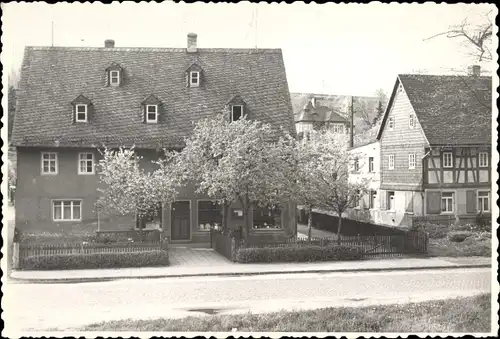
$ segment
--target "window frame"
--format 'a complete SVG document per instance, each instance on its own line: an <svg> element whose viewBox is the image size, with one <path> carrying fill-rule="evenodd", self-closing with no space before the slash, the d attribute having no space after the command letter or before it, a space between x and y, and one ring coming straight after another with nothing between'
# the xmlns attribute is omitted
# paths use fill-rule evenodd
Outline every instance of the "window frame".
<svg viewBox="0 0 500 339"><path fill-rule="evenodd" d="M338 123L333 123L332 126L333 127L333 131L334 133L343 134L344 132L344 124Z"/></svg>
<svg viewBox="0 0 500 339"><path fill-rule="evenodd" d="M119 86L120 84L120 71L118 70L110 70L109 73L109 81L110 85L115 86ZM116 82L113 82L113 78L114 80L116 77ZM113 73L116 73L116 76L113 76Z"/></svg>
<svg viewBox="0 0 500 339"><path fill-rule="evenodd" d="M489 165L489 156L488 152L478 152L478 167L483 168L487 168ZM485 161L485 163L482 163L482 159L486 160ZM485 157L482 157L483 156Z"/></svg>
<svg viewBox="0 0 500 339"><path fill-rule="evenodd" d="M190 87L199 87L200 85L200 72L198 71L190 71L189 74L189 81ZM196 74L196 84L194 81L193 83L193 80L195 77L192 76L195 74Z"/></svg>
<svg viewBox="0 0 500 339"><path fill-rule="evenodd" d="M409 153L408 156L408 169L415 169L416 167L416 153Z"/></svg>
<svg viewBox="0 0 500 339"><path fill-rule="evenodd" d="M57 175L58 173L58 153L56 152L41 152L41 174L44 175ZM55 164L54 167L55 167L55 171L54 172L50 172L50 162L53 159L47 159L48 162L49 160L49 167L48 165L49 171L49 172L45 172L44 169L44 155L54 155L54 159L53 160Z"/></svg>
<svg viewBox="0 0 500 339"><path fill-rule="evenodd" d="M82 221L82 210L83 200L81 199L54 199L51 201L52 205L52 220L55 222L69 222ZM65 202L70 202L70 215L71 215L70 219L64 219L64 212ZM79 202L80 216L78 219L75 219L73 215L74 213L74 202ZM55 217L56 213L55 212L56 204L57 202L61 203L61 219L56 219Z"/></svg>
<svg viewBox="0 0 500 339"><path fill-rule="evenodd" d="M196 230L200 232L207 232L215 225L210 225L212 226L208 229L201 229L200 226L200 222L199 220L200 214L200 202L210 202L215 203L215 204L219 209L219 213L221 218L221 222L218 226L222 227L222 213L220 204L218 204L216 200L206 199L198 199L196 202L197 214L197 218L196 220L197 224L197 228ZM202 209L201 211L206 211L208 210Z"/></svg>
<svg viewBox="0 0 500 339"><path fill-rule="evenodd" d="M490 191L486 190L478 190L477 193L477 207L476 205L477 212L490 213L491 211L490 205L491 201L490 195L491 197ZM488 199L488 201L487 205L488 209L486 210L482 210L482 207L484 207L484 199ZM481 193L486 193L486 196L480 196Z"/></svg>
<svg viewBox="0 0 500 339"><path fill-rule="evenodd" d="M389 130L394 130L395 125L395 121L394 117L390 116L388 119L388 126Z"/></svg>
<svg viewBox="0 0 500 339"><path fill-rule="evenodd" d="M411 113L409 116L409 129L414 129L416 124L415 117L416 119L415 114Z"/></svg>
<svg viewBox="0 0 500 339"><path fill-rule="evenodd" d="M231 122L234 122L239 120L243 118L244 114L244 109L243 105L239 104L235 105L231 105ZM241 111L241 115L239 119L238 120L234 120L234 108L236 107L240 107Z"/></svg>
<svg viewBox="0 0 500 339"><path fill-rule="evenodd" d="M395 191L388 191L387 194L387 210L391 211L395 211ZM391 208L391 196L392 198L392 204L393 206Z"/></svg>
<svg viewBox="0 0 500 339"><path fill-rule="evenodd" d="M157 209L159 209L159 213L154 217L160 219L160 227L158 228L153 228L149 227L149 228L145 226L144 228L138 227L140 226L138 223L139 219L137 211L135 213L135 220L134 230L157 230L155 229L163 230L164 214L164 207L162 202L157 202L158 205Z"/></svg>
<svg viewBox="0 0 500 339"><path fill-rule="evenodd" d="M453 168L453 152L443 152L442 155L442 167L445 168ZM449 161L450 159L450 164L448 165L446 165L446 161L445 160L447 155L449 155L450 156Z"/></svg>
<svg viewBox="0 0 500 339"><path fill-rule="evenodd" d="M146 123L158 123L158 105L152 104L146 104L145 107L145 115L146 115L145 119ZM149 119L149 114L153 114L153 113L148 111L150 107L154 107L155 109L155 113L154 111L155 117L154 121Z"/></svg>
<svg viewBox="0 0 500 339"><path fill-rule="evenodd" d="M77 162L77 167L78 175L94 175L95 173L95 156L93 152L80 152L78 153ZM91 161L92 163L92 171L90 172L82 172L81 169L81 165L82 161L85 161L86 163L85 169L88 165L88 161ZM81 159L81 156L84 155L88 155L88 154L92 155L92 159Z"/></svg>
<svg viewBox="0 0 500 339"><path fill-rule="evenodd" d="M354 161L353 168L354 172L358 173L360 170L359 158L355 158Z"/></svg>
<svg viewBox="0 0 500 339"><path fill-rule="evenodd" d="M441 191L441 197L440 201L441 205L441 214L454 214L455 212L455 202L456 204L455 196L455 192L453 191ZM447 210L447 208L449 205L446 201L445 205L446 203L446 209L444 212L442 207L443 201L444 198L447 201L451 199L451 206L452 210L451 211ZM449 196L443 197L443 194L451 194L451 196Z"/></svg>
<svg viewBox="0 0 500 339"><path fill-rule="evenodd" d="M395 168L395 156L394 154L390 154L388 157L388 169L390 170L394 170ZM391 158L392 160L392 167L391 164Z"/></svg>
<svg viewBox="0 0 500 339"><path fill-rule="evenodd" d="M375 190L371 190L370 193L369 208L372 209L376 209L375 204L377 197L377 191Z"/></svg>
<svg viewBox="0 0 500 339"><path fill-rule="evenodd" d="M368 171L369 173L373 173L375 172L374 169L374 157L368 157Z"/></svg>
<svg viewBox="0 0 500 339"><path fill-rule="evenodd" d="M75 107L75 122L87 122L88 120L88 105L86 104L76 104ZM85 119L83 120L79 119L78 115L84 113L85 115ZM79 107L83 107L85 108L85 112L79 112L78 109Z"/></svg>

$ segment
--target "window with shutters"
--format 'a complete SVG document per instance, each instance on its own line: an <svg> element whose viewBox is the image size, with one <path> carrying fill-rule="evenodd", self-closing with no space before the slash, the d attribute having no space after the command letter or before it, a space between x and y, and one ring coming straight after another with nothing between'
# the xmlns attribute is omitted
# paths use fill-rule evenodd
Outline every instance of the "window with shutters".
<svg viewBox="0 0 500 339"><path fill-rule="evenodd" d="M480 212L490 212L490 192L488 191L478 191L477 196L477 211Z"/></svg>
<svg viewBox="0 0 500 339"><path fill-rule="evenodd" d="M162 204L158 203L154 208L149 209L146 213L141 216L137 213L136 224L136 229L162 229Z"/></svg>
<svg viewBox="0 0 500 339"><path fill-rule="evenodd" d="M454 212L455 194L454 192L442 192L441 195L441 212L444 213L452 213Z"/></svg>

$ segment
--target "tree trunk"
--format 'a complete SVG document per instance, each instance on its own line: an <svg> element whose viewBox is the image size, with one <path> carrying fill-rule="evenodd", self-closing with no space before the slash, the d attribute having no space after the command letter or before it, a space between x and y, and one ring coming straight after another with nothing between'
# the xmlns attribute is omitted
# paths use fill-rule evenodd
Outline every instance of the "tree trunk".
<svg viewBox="0 0 500 339"><path fill-rule="evenodd" d="M250 204L249 200L247 196L245 196L243 200L242 198L243 220L243 237L245 241L248 239L249 232L250 228L250 223L249 212Z"/></svg>
<svg viewBox="0 0 500 339"><path fill-rule="evenodd" d="M342 218L339 213L338 225L337 234L337 241L338 245L340 245L341 239L341 232L342 222Z"/></svg>
<svg viewBox="0 0 500 339"><path fill-rule="evenodd" d="M312 232L312 208L310 207L308 207L308 239L309 243L311 242Z"/></svg>

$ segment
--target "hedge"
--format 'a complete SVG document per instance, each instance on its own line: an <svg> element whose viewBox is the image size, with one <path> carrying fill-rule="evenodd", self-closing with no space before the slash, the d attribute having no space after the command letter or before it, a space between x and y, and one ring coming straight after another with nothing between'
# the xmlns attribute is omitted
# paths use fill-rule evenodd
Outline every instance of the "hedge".
<svg viewBox="0 0 500 339"><path fill-rule="evenodd" d="M458 231L456 232L450 232L448 236L449 240L453 242L462 242L469 237L470 237L474 234L473 233L465 231Z"/></svg>
<svg viewBox="0 0 500 339"><path fill-rule="evenodd" d="M309 246L279 247L257 248L241 248L237 250L236 257L236 261L241 263L262 262L290 262L323 261L357 260L359 260L363 258L362 248L349 246L321 246L311 245Z"/></svg>
<svg viewBox="0 0 500 339"><path fill-rule="evenodd" d="M29 256L23 259L23 269L30 270L52 270L75 269L119 268L134 267L169 266L168 251L145 251L147 252L123 253L104 253L82 254L70 254L39 256Z"/></svg>

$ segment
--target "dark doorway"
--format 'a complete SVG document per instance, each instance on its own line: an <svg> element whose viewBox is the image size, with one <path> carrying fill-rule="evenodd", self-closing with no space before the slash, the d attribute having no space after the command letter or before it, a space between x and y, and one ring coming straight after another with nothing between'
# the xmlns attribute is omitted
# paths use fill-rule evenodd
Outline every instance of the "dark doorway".
<svg viewBox="0 0 500 339"><path fill-rule="evenodd" d="M190 219L190 201L177 201L172 203L171 212L171 240L190 240L190 231L191 226Z"/></svg>

